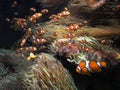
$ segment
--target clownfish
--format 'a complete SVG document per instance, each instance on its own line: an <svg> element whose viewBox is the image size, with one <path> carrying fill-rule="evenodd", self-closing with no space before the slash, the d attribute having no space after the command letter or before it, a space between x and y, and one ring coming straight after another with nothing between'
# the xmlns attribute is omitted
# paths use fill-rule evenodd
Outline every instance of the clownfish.
<svg viewBox="0 0 120 90"><path fill-rule="evenodd" d="M91 51L90 48L88 48L83 46L81 47L80 45L79 50L83 50L85 52L90 52Z"/></svg>
<svg viewBox="0 0 120 90"><path fill-rule="evenodd" d="M37 50L37 48L33 46L28 46L30 47L26 47L25 50L27 52L33 52Z"/></svg>
<svg viewBox="0 0 120 90"><path fill-rule="evenodd" d="M42 16L42 13L36 13L29 18L30 22L36 22L36 20Z"/></svg>
<svg viewBox="0 0 120 90"><path fill-rule="evenodd" d="M62 17L64 17L70 15L70 12L67 10L66 10L62 12L57 14L57 16Z"/></svg>
<svg viewBox="0 0 120 90"><path fill-rule="evenodd" d="M103 39L102 41L101 39L101 44L105 45L109 45L114 42L111 40Z"/></svg>
<svg viewBox="0 0 120 90"><path fill-rule="evenodd" d="M71 38L75 37L75 34L73 33L69 33L63 36L65 38Z"/></svg>
<svg viewBox="0 0 120 90"><path fill-rule="evenodd" d="M19 48L17 49L16 49L15 53L17 54L21 53L24 49L25 48Z"/></svg>
<svg viewBox="0 0 120 90"><path fill-rule="evenodd" d="M105 68L109 65L108 64L106 61L102 60L100 62L93 60L89 60L91 61L81 61L78 65L76 69L76 72L79 74L83 74L90 75L91 72L95 73L98 72L99 72L103 69L101 68Z"/></svg>
<svg viewBox="0 0 120 90"><path fill-rule="evenodd" d="M30 7L30 11L35 12L36 12L36 10L33 6L31 9Z"/></svg>
<svg viewBox="0 0 120 90"><path fill-rule="evenodd" d="M34 39L33 42L35 44L42 44L46 42L46 39L41 38L39 39Z"/></svg>
<svg viewBox="0 0 120 90"><path fill-rule="evenodd" d="M48 10L47 9L43 9L40 11L44 14L48 13Z"/></svg>
<svg viewBox="0 0 120 90"><path fill-rule="evenodd" d="M37 32L37 34L44 35L42 34L46 34L45 33L44 29L38 29Z"/></svg>
<svg viewBox="0 0 120 90"><path fill-rule="evenodd" d="M18 4L18 2L16 1L14 1L11 6L12 7L16 7Z"/></svg>
<svg viewBox="0 0 120 90"><path fill-rule="evenodd" d="M29 28L28 28L24 36L25 39L29 38L32 32L30 31L33 29Z"/></svg>
<svg viewBox="0 0 120 90"><path fill-rule="evenodd" d="M62 10L62 12L57 14L57 16L63 17L66 16L70 15L70 13L66 7L65 7L63 12Z"/></svg>
<svg viewBox="0 0 120 90"><path fill-rule="evenodd" d="M69 26L65 29L68 31L75 31L80 28L79 25L75 24L73 24Z"/></svg>
<svg viewBox="0 0 120 90"><path fill-rule="evenodd" d="M21 44L20 42L20 46L21 46L25 45L26 41L26 39L22 39Z"/></svg>
<svg viewBox="0 0 120 90"><path fill-rule="evenodd" d="M20 56L23 60L24 56L25 58L24 54L20 54Z"/></svg>
<svg viewBox="0 0 120 90"><path fill-rule="evenodd" d="M56 37L58 36L58 33L57 32L53 32L53 36Z"/></svg>
<svg viewBox="0 0 120 90"><path fill-rule="evenodd" d="M27 26L26 19L22 18L14 18L14 20L15 20L17 25L22 28L26 27Z"/></svg>

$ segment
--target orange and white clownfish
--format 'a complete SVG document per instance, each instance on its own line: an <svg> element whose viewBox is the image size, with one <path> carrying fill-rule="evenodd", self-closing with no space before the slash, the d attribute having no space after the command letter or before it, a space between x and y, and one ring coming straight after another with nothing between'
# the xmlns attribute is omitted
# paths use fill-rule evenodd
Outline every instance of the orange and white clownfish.
<svg viewBox="0 0 120 90"><path fill-rule="evenodd" d="M40 11L44 14L48 13L48 9L43 9Z"/></svg>
<svg viewBox="0 0 120 90"><path fill-rule="evenodd" d="M26 47L25 50L27 52L33 52L37 50L37 48L33 46L28 46L30 47Z"/></svg>
<svg viewBox="0 0 120 90"><path fill-rule="evenodd" d="M24 49L25 48L19 48L17 49L16 49L15 53L17 54L21 53Z"/></svg>
<svg viewBox="0 0 120 90"><path fill-rule="evenodd" d="M109 65L108 64L106 61L102 60L99 62L95 60L91 60L89 61L81 61L78 65L76 69L76 72L79 74L83 74L90 75L91 72L95 73L98 72L99 72L103 69L101 68L105 68Z"/></svg>
<svg viewBox="0 0 120 90"><path fill-rule="evenodd" d="M56 37L58 36L58 33L57 32L53 32L53 36Z"/></svg>
<svg viewBox="0 0 120 90"><path fill-rule="evenodd" d="M75 31L80 28L79 25L75 24L72 24L65 29L68 31Z"/></svg>
<svg viewBox="0 0 120 90"><path fill-rule="evenodd" d="M42 29L38 29L37 32L37 34L41 35L45 34L45 31L42 27Z"/></svg>
<svg viewBox="0 0 120 90"><path fill-rule="evenodd" d="M71 38L75 37L75 34L73 33L69 33L63 36L65 38Z"/></svg>
<svg viewBox="0 0 120 90"><path fill-rule="evenodd" d="M64 17L70 15L70 13L67 8L66 6L64 9L64 11L62 11L62 12L57 14L57 16Z"/></svg>
<svg viewBox="0 0 120 90"><path fill-rule="evenodd" d="M108 39L107 41L107 39L103 39L102 41L101 39L101 44L106 45L111 45L109 44L113 43L113 41Z"/></svg>
<svg viewBox="0 0 120 90"><path fill-rule="evenodd" d="M42 13L36 13L29 18L30 22L36 22L36 20L42 16Z"/></svg>
<svg viewBox="0 0 120 90"><path fill-rule="evenodd" d="M35 44L42 44L46 42L46 39L41 38L39 39L34 39L33 42Z"/></svg>
<svg viewBox="0 0 120 90"><path fill-rule="evenodd" d="M30 7L30 11L35 12L36 12L36 10L33 6L31 9Z"/></svg>
<svg viewBox="0 0 120 90"><path fill-rule="evenodd" d="M23 38L20 44L20 46L24 46L26 42L26 41L25 37L24 40Z"/></svg>
<svg viewBox="0 0 120 90"><path fill-rule="evenodd" d="M58 15L56 16L63 17L70 15L70 12L66 10L67 11L64 11L60 13L56 14Z"/></svg>

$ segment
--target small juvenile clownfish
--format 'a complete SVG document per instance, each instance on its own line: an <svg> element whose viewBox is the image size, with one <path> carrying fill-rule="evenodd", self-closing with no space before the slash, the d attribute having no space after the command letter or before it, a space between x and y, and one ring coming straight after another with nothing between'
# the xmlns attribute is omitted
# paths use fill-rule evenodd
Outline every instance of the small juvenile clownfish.
<svg viewBox="0 0 120 90"><path fill-rule="evenodd" d="M64 11L60 13L57 14L57 16L64 17L70 15L70 12L66 10L67 11Z"/></svg>
<svg viewBox="0 0 120 90"><path fill-rule="evenodd" d="M58 33L57 32L53 32L53 36L56 37L58 36Z"/></svg>
<svg viewBox="0 0 120 90"><path fill-rule="evenodd" d="M95 60L92 60L88 61L81 61L78 65L76 69L76 72L79 74L83 74L90 75L91 71L93 73L99 72L103 69L101 68L106 68L108 65L106 61L102 60L99 62L98 62Z"/></svg>
<svg viewBox="0 0 120 90"><path fill-rule="evenodd" d="M69 33L63 36L65 38L71 38L75 37L75 34L73 33Z"/></svg>
<svg viewBox="0 0 120 90"><path fill-rule="evenodd" d="M26 42L26 39L22 39L21 44L20 42L20 46L24 46Z"/></svg>
<svg viewBox="0 0 120 90"><path fill-rule="evenodd" d="M84 26L88 24L88 20L87 22L86 20L82 22L79 26L83 27Z"/></svg>
<svg viewBox="0 0 120 90"><path fill-rule="evenodd" d="M67 11L64 11L62 12L62 16L66 16L70 15L70 12L66 10Z"/></svg>
<svg viewBox="0 0 120 90"><path fill-rule="evenodd" d="M38 35L42 35L45 34L45 30L42 28L43 29L38 29L37 32Z"/></svg>
<svg viewBox="0 0 120 90"><path fill-rule="evenodd" d="M111 40L103 39L102 41L101 39L101 44L105 45L109 45L114 42Z"/></svg>
<svg viewBox="0 0 120 90"><path fill-rule="evenodd" d="M17 25L22 28L26 27L27 26L26 19L22 18L14 18L14 20L15 20Z"/></svg>
<svg viewBox="0 0 120 90"><path fill-rule="evenodd" d="M33 29L29 28L28 28L24 36L25 39L29 38L32 32L30 31Z"/></svg>
<svg viewBox="0 0 120 90"><path fill-rule="evenodd" d="M30 17L29 20L32 22L36 22L36 20L42 16L42 13L36 13Z"/></svg>
<svg viewBox="0 0 120 90"><path fill-rule="evenodd" d="M47 9L43 9L40 11L44 14L48 13L48 10Z"/></svg>
<svg viewBox="0 0 120 90"><path fill-rule="evenodd" d="M49 19L53 19L57 17L58 16L54 14L50 16Z"/></svg>
<svg viewBox="0 0 120 90"><path fill-rule="evenodd" d="M30 11L35 12L36 12L36 10L33 6L31 9L30 7Z"/></svg>
<svg viewBox="0 0 120 90"><path fill-rule="evenodd" d="M21 53L24 49L25 48L19 48L17 49L16 49L15 53L16 51L16 55L17 54Z"/></svg>
<svg viewBox="0 0 120 90"><path fill-rule="evenodd" d="M26 47L25 50L27 52L33 52L37 50L37 48L33 46L28 46L30 47Z"/></svg>
<svg viewBox="0 0 120 90"><path fill-rule="evenodd" d="M12 21L8 18L4 19L8 22Z"/></svg>
<svg viewBox="0 0 120 90"><path fill-rule="evenodd" d="M72 24L65 29L68 31L75 31L80 28L79 25L75 24Z"/></svg>
<svg viewBox="0 0 120 90"><path fill-rule="evenodd" d="M33 42L35 44L42 44L46 42L46 39L41 38L39 39L34 39Z"/></svg>
<svg viewBox="0 0 120 90"><path fill-rule="evenodd" d="M20 54L20 56L23 60L24 56L25 58L24 54Z"/></svg>
<svg viewBox="0 0 120 90"><path fill-rule="evenodd" d="M86 47L82 46L83 47L79 47L79 49L84 51L85 52L90 52L90 49Z"/></svg>
<svg viewBox="0 0 120 90"><path fill-rule="evenodd" d="M43 50L47 47L45 46L41 46L39 49L39 51Z"/></svg>
<svg viewBox="0 0 120 90"><path fill-rule="evenodd" d="M48 18L56 21L58 20L62 17L57 15L56 15L52 15Z"/></svg>
<svg viewBox="0 0 120 90"><path fill-rule="evenodd" d="M18 2L16 1L14 1L11 6L12 7L16 7L18 4Z"/></svg>
<svg viewBox="0 0 120 90"><path fill-rule="evenodd" d="M64 17L70 15L70 13L66 7L65 7L63 12L62 10L62 12L57 14L57 16Z"/></svg>

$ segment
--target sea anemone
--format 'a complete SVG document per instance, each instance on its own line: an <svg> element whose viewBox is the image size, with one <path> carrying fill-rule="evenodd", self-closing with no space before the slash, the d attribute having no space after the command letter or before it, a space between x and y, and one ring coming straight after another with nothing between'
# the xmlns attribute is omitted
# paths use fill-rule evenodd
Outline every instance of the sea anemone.
<svg viewBox="0 0 120 90"><path fill-rule="evenodd" d="M86 64L85 63L82 67L84 66L85 68L89 69L90 72L100 72L102 67L107 68L110 66L114 66L119 63L120 58L118 58L119 56L119 51L113 48L109 45L104 45L100 43L98 39L88 36L79 36L81 37L77 37L70 39L59 39L54 42L53 42L51 47L54 47L54 50L56 47L55 53L57 53L57 56L64 57L65 57L67 61L74 63L79 66L79 63L81 67L81 64L80 63L84 61ZM99 67L101 68L98 71L93 69L97 69ZM92 61L95 64L91 64ZM78 66L77 68L80 70L81 70ZM89 68L89 67L93 67L90 69ZM90 70L92 69L94 70L95 71ZM90 65L92 66L89 66Z"/></svg>
<svg viewBox="0 0 120 90"><path fill-rule="evenodd" d="M31 90L35 89L40 90L57 90L55 89L61 90L65 89L66 90L76 90L76 88L73 81L71 77L67 71L62 65L62 64L53 57L52 56L48 54L43 53L39 55L38 54L38 58L36 58L35 63L34 65L30 66L28 71L23 73L22 78L21 76L21 80L25 86L27 90Z"/></svg>

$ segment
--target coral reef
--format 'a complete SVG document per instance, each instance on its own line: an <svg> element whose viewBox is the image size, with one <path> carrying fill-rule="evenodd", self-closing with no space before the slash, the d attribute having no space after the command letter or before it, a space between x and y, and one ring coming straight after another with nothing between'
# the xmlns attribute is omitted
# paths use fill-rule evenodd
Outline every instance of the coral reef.
<svg viewBox="0 0 120 90"><path fill-rule="evenodd" d="M89 20L90 24L88 24L94 26L98 25L109 26L113 25L112 26L114 25L116 26L118 25L120 21L119 20L119 9L115 7L120 4L119 3L117 0L116 2L114 1L98 0L100 1L94 0L71 0L68 5L68 9L70 10L72 16L76 17L80 19L84 19Z"/></svg>

